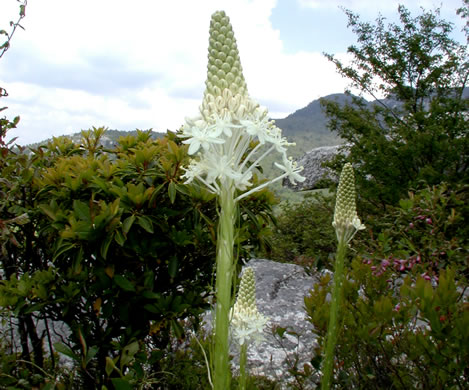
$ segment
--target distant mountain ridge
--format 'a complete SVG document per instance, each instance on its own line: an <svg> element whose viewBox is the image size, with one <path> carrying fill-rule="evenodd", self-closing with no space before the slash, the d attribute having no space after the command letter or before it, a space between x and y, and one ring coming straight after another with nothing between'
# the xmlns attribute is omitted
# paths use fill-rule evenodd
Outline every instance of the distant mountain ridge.
<svg viewBox="0 0 469 390"><path fill-rule="evenodd" d="M328 120L324 113L320 103L320 99L334 100L341 104L351 103L352 99L350 96L343 93L336 93L338 94L333 94L314 100L305 107L298 110L282 119L275 119L275 122L278 127L282 129L284 136L293 136L299 133L308 132L312 132L316 134L329 134L330 132L327 128L327 124Z"/></svg>
<svg viewBox="0 0 469 390"><path fill-rule="evenodd" d="M320 101L323 99L336 101L341 105L350 104L354 96L343 93L337 93L328 95L312 101L306 106L281 119L274 119L277 126L281 129L284 136L291 142L296 142L296 148L290 149L292 156L296 158L316 147L323 146L331 146L343 143L338 135L330 131L327 127L328 120L322 108ZM135 135L137 131L108 130L103 137L103 143L105 147L113 147L121 136ZM395 100L389 98L380 100L391 107L399 103ZM80 132L67 136L78 142L81 137ZM469 98L469 88L466 87L463 92L463 98ZM163 133L153 131L152 136L156 138L163 136ZM376 101L367 101L363 99L368 105L376 104ZM36 146L46 143L47 140L33 145Z"/></svg>
<svg viewBox="0 0 469 390"><path fill-rule="evenodd" d="M338 135L330 131L327 127L328 120L322 108L320 100L333 100L337 102L341 105L350 104L355 96L343 93L336 93L314 100L305 107L298 110L284 118L275 120L276 125L281 128L284 136L297 144L297 150L293 153L294 157L298 157L301 152L305 153L316 147L325 146L332 146L344 143ZM363 99L363 102L370 106L380 102L389 107L395 107L401 103L393 98L385 98L385 99L370 101ZM469 87L465 87L462 95L464 99L469 99Z"/></svg>

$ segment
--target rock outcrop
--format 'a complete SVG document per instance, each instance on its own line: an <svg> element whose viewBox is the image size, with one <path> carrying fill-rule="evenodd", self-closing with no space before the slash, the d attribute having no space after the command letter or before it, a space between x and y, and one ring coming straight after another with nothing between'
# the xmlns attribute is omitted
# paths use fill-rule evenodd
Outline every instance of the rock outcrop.
<svg viewBox="0 0 469 390"><path fill-rule="evenodd" d="M283 180L283 185L295 191L301 191L314 189L318 188L318 184L321 180L326 179L338 181L338 176L334 174L331 170L322 166L324 162L331 161L336 155L340 153L348 155L347 145L336 145L334 146L324 146L315 148L308 152L298 160L298 166L303 166L304 170L300 173L307 179L303 182L292 185L288 179Z"/></svg>
<svg viewBox="0 0 469 390"><path fill-rule="evenodd" d="M315 277L308 275L301 266L275 262L268 260L254 259L248 262L247 266L254 269L256 277L256 295L258 310L269 318L265 335L265 340L258 345L252 345L248 350L248 365L251 375L261 375L285 383L295 379L288 374L288 370L295 358L299 358L298 367L303 367L303 364L309 362L313 356L316 343L316 338L311 325L307 320L304 305L304 298L319 280L319 275ZM294 332L296 336L286 333L282 339L275 335L274 327L282 327ZM239 349L233 345L234 363L237 364L237 353Z"/></svg>

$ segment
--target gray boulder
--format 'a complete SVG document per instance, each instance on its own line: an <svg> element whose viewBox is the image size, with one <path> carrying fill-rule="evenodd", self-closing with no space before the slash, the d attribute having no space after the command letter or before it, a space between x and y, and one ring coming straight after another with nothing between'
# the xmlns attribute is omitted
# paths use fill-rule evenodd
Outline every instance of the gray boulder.
<svg viewBox="0 0 469 390"><path fill-rule="evenodd" d="M317 189L317 185L320 180L327 179L338 181L338 176L334 174L331 170L322 166L324 162L331 161L337 154L341 153L345 155L349 155L349 152L346 145L337 145L333 146L324 146L315 148L308 152L298 160L298 166L303 166L304 170L300 173L307 179L303 182L292 185L288 179L284 179L283 186L290 188L295 191L302 191L306 190Z"/></svg>
<svg viewBox="0 0 469 390"><path fill-rule="evenodd" d="M302 368L304 364L309 362L313 356L316 343L316 336L310 323L307 319L304 307L304 298L319 280L319 275L313 277L307 274L301 266L275 262L268 260L254 259L248 262L247 267L252 267L256 276L256 294L258 310L269 318L265 332L265 340L258 345L251 345L248 350L248 365L251 375L260 375L280 381L285 385L295 379L288 372L292 362L299 358L298 367ZM275 335L275 327L281 327L293 331L296 335L285 333L282 339ZM237 351L240 349L233 346L235 366L238 360Z"/></svg>

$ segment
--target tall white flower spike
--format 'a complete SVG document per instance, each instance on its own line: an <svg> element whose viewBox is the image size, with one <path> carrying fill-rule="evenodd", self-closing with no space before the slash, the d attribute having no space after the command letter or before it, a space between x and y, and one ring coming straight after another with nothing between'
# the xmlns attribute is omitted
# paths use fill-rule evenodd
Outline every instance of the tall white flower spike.
<svg viewBox="0 0 469 390"><path fill-rule="evenodd" d="M281 130L269 119L267 110L250 98L243 75L236 42L228 16L222 11L217 11L211 17L206 87L199 117L187 119L180 136L186 139L182 142L189 145L189 154L194 156L194 160L185 169L184 177L188 183L197 179L211 191L219 195L221 186L232 186L241 191L248 191L239 195L235 201L263 188L273 182L289 177L292 183L301 182L306 179L299 174L303 170L286 157L286 149L290 144L281 134ZM258 169L263 159L274 151L280 154L283 165L275 164L282 171L279 176L254 188L252 183L253 171ZM258 142L257 146L252 142Z"/></svg>

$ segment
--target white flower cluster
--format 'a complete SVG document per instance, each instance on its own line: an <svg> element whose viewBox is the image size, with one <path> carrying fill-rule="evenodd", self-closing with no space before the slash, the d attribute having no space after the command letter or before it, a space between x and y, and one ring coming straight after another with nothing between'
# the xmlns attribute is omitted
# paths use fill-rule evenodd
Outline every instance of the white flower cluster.
<svg viewBox="0 0 469 390"><path fill-rule="evenodd" d="M221 186L228 186L232 184L241 191L245 191L252 186L253 171L259 168L261 162L271 152L276 151L281 154L283 164L275 163L276 167L283 171L278 177L253 189L249 194L285 177L289 177L293 184L297 181L301 182L305 180L299 173L303 168L287 157L286 148L289 144L286 139L281 136L281 130L267 119L266 110L258 107L252 115L247 115L240 121L232 119L229 112L222 118L215 114L208 123L201 117L194 119L187 119L181 136L188 138L182 142L189 145L189 154L197 156L185 170L184 178L188 184L196 178L206 185L210 191L219 194ZM254 146L253 142L257 140L259 142ZM245 193L237 198L249 195Z"/></svg>
<svg viewBox="0 0 469 390"><path fill-rule="evenodd" d="M233 314L232 323L232 332L233 336L237 339L240 345L243 345L244 343L249 344L252 342L259 343L264 339L263 330L268 320L268 319L258 312L253 313L249 313L245 311L238 311Z"/></svg>

